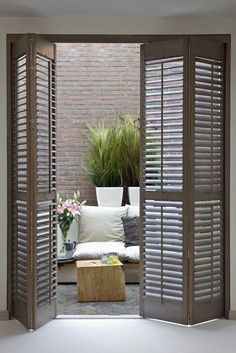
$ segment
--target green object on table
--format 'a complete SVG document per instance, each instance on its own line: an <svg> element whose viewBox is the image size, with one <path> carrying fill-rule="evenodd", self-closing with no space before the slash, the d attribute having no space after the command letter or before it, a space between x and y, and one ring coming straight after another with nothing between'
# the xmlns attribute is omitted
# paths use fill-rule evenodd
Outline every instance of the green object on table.
<svg viewBox="0 0 236 353"><path fill-rule="evenodd" d="M114 252L115 253L109 253L108 256L108 260L109 262L107 263L112 264L118 263L118 254Z"/></svg>
<svg viewBox="0 0 236 353"><path fill-rule="evenodd" d="M107 260L107 264L113 264L113 258L112 257L108 257Z"/></svg>
<svg viewBox="0 0 236 353"><path fill-rule="evenodd" d="M118 263L118 255L114 255L113 258L113 263Z"/></svg>
<svg viewBox="0 0 236 353"><path fill-rule="evenodd" d="M107 254L103 254L101 257L101 263L106 264L117 264L119 259L117 253L109 253Z"/></svg>

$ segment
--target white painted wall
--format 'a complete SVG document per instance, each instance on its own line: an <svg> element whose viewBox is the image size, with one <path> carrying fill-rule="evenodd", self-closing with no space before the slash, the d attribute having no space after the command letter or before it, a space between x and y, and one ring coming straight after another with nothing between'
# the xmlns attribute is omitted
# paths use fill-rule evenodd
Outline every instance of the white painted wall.
<svg viewBox="0 0 236 353"><path fill-rule="evenodd" d="M138 18L118 17L83 17L79 18L75 17L51 18L0 18L0 191L1 199L0 203L1 207L0 214L0 311L6 309L7 297L7 213L6 209L7 199L7 122L6 85L6 33L24 33L28 32L41 33L84 34L232 34L232 65L231 88L232 95L231 106L231 114L232 118L231 127L231 232L231 310L236 310L236 257L234 249L236 250L236 215L234 215L236 204L236 186L233 184L236 179L236 160L235 156L236 146L236 136L234 132L236 131L236 18L228 18L172 19Z"/></svg>

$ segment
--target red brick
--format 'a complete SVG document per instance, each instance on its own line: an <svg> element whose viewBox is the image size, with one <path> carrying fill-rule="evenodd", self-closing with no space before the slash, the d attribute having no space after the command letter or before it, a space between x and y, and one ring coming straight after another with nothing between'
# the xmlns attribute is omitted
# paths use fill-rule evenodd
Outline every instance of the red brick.
<svg viewBox="0 0 236 353"><path fill-rule="evenodd" d="M90 182L83 170L83 166L86 160L86 134L88 124L96 125L104 121L106 125L111 124L117 112L139 114L139 104L140 48L138 44L100 44L82 43L80 44L57 44L57 188L59 193L65 195L70 194L79 189L81 193L81 199L86 199L88 204L96 204L95 187Z"/></svg>

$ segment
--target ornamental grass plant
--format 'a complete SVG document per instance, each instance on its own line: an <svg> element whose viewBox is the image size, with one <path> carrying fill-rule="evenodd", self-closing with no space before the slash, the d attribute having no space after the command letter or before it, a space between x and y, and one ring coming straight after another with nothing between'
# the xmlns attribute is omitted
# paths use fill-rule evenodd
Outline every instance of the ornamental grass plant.
<svg viewBox="0 0 236 353"><path fill-rule="evenodd" d="M89 127L89 131L87 135L88 140L88 144L87 163L84 169L93 184L98 187L114 187L121 186L122 183L120 170L118 165L117 156L119 153L119 144L118 142L116 126L113 126L107 129L104 125Z"/></svg>
<svg viewBox="0 0 236 353"><path fill-rule="evenodd" d="M135 186L139 186L140 162L140 135L139 118L133 116L129 114L119 114L117 121L117 127L119 139L119 153L117 156L117 161L121 175L122 181L122 185L125 187Z"/></svg>
<svg viewBox="0 0 236 353"><path fill-rule="evenodd" d="M139 170L140 148L140 136L139 121L138 117L131 116L133 115L120 113L116 115L113 125L106 128L104 123L97 126L90 126L87 134L88 144L87 163L84 169L93 184L98 187L139 186Z"/></svg>

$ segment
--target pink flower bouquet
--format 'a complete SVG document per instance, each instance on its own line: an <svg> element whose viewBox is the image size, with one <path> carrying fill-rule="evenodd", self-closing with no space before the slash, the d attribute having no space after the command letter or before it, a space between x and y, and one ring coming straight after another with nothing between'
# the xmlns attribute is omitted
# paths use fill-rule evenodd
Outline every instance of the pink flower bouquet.
<svg viewBox="0 0 236 353"><path fill-rule="evenodd" d="M58 223L60 227L62 234L63 238L63 242L66 242L68 234L68 232L72 223L74 219L77 220L79 219L81 207L85 202L85 201L81 203L80 204L79 199L80 196L79 191L73 195L73 199L72 199L68 197L64 200L57 194L57 215Z"/></svg>

